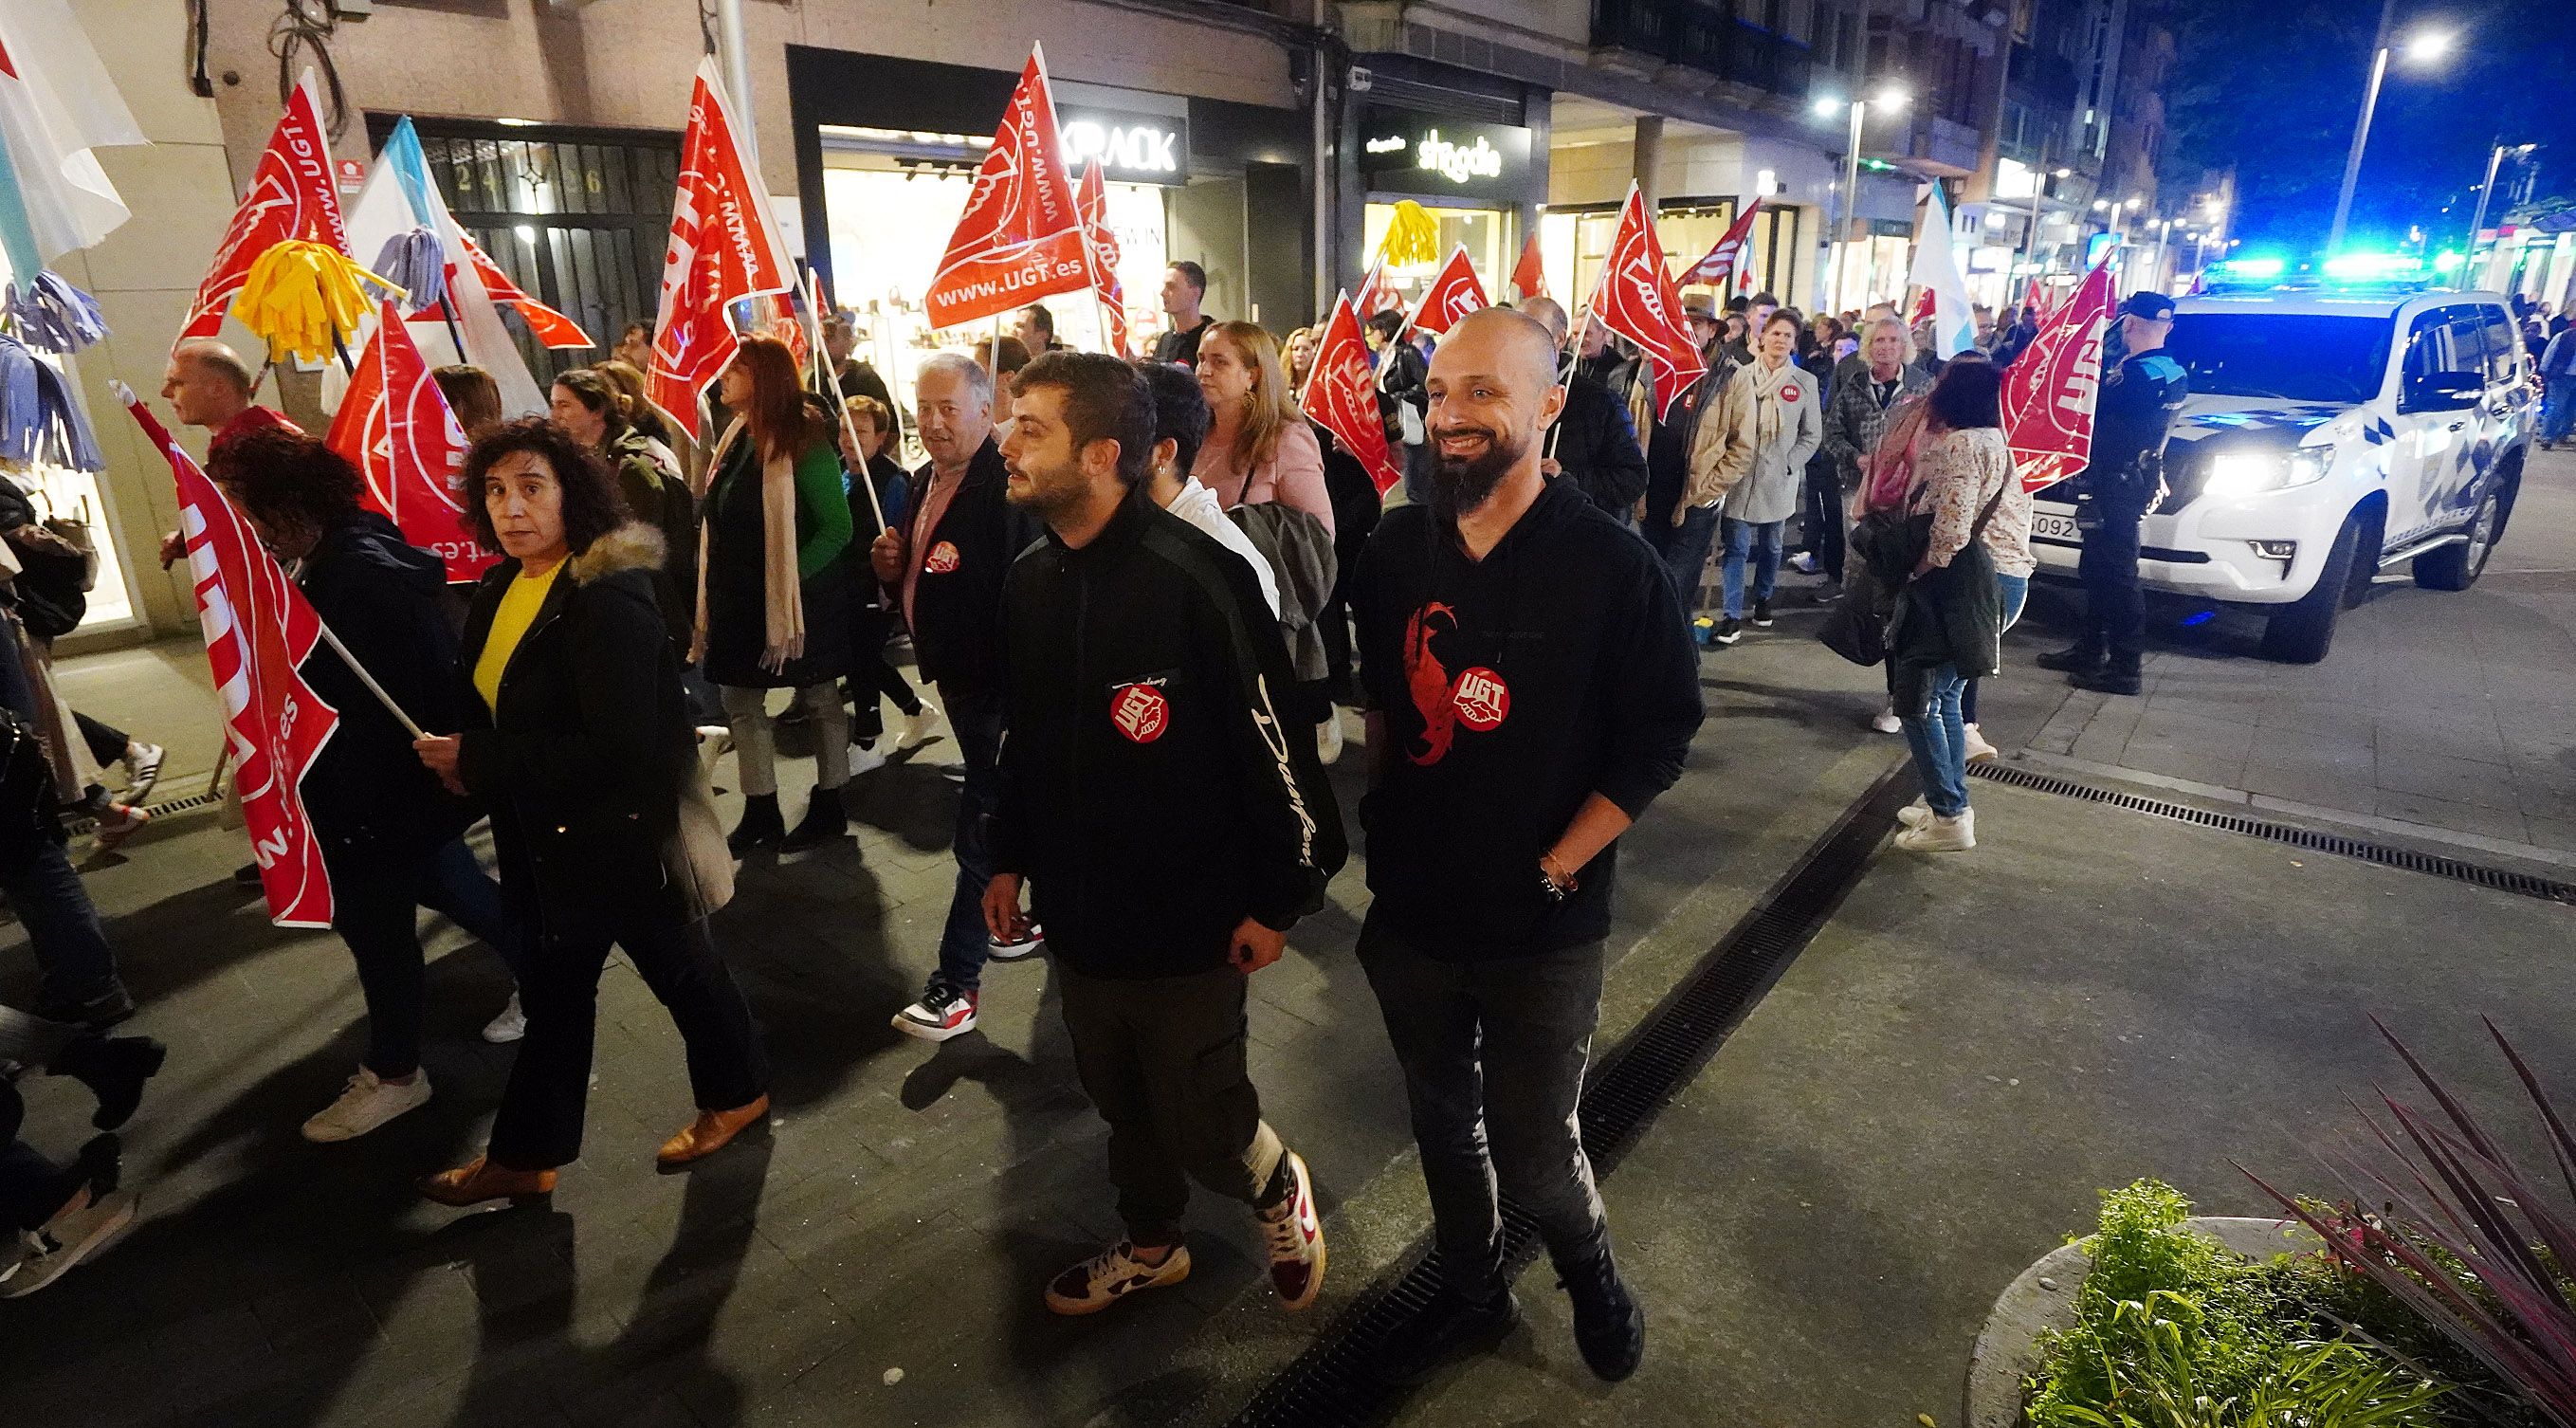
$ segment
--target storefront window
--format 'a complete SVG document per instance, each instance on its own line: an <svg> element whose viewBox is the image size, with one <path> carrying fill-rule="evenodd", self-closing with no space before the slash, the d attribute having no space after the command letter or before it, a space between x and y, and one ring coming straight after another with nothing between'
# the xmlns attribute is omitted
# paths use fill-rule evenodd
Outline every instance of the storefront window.
<svg viewBox="0 0 2576 1428"><path fill-rule="evenodd" d="M0 467L0 473L27 495L43 519L62 517L84 522L96 549L99 567L81 629L86 634L131 623L135 617L119 546L97 475L39 462L33 465ZM80 383L69 359L38 351L32 355L65 375L65 385L77 391ZM10 281L5 261L0 261L0 285Z"/></svg>
<svg viewBox="0 0 2576 1428"><path fill-rule="evenodd" d="M1550 212L1541 218L1542 261L1551 289L1572 310L1588 299L1617 226L1619 211L1614 208L1574 212ZM1766 208L1756 216L1733 290L1745 294L1768 291L1792 302L1800 212L1793 208ZM1668 204L1656 215L1656 231L1670 267L1676 274L1708 253L1736 220L1736 206L1731 199L1698 204Z"/></svg>
<svg viewBox="0 0 2576 1428"><path fill-rule="evenodd" d="M1519 255L1511 240L1511 214L1499 209L1425 207L1438 226L1437 257L1429 262L1389 265L1389 279L1409 304L1418 299L1448 254L1461 244L1490 297L1503 302L1513 296L1509 288L1510 268ZM1393 221L1394 204L1386 202L1369 202L1365 209L1362 253L1376 255Z"/></svg>

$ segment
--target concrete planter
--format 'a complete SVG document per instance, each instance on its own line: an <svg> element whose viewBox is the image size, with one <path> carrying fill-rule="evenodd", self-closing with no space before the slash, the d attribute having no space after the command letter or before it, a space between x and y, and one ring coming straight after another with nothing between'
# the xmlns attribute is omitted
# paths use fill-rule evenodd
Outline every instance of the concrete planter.
<svg viewBox="0 0 2576 1428"><path fill-rule="evenodd" d="M2078 1292L2090 1270L2089 1259L2080 1242L2059 1247L2024 1271L2000 1296L1973 1348L1967 1376L1963 1420L1969 1428L2018 1428L2021 1422L2023 1381L2043 1362L2039 1339L2046 1330L2064 1331L2075 1324ZM2251 1217L2190 1217L2182 1227L2212 1239L2248 1259L2322 1248L2324 1243L2295 1219Z"/></svg>

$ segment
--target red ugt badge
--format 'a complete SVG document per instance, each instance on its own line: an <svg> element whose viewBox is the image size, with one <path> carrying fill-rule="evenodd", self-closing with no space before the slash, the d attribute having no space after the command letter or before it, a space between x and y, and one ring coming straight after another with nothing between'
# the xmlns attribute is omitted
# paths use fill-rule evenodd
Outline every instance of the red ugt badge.
<svg viewBox="0 0 2576 1428"><path fill-rule="evenodd" d="M927 573L942 574L954 572L960 565L959 550L953 542L943 540L934 547L925 560L924 568Z"/></svg>
<svg viewBox="0 0 2576 1428"><path fill-rule="evenodd" d="M1506 684L1495 670L1479 666L1469 668L1460 677L1454 698L1460 722L1477 731L1489 731L1499 726L1508 715L1510 696Z"/></svg>
<svg viewBox="0 0 2576 1428"><path fill-rule="evenodd" d="M1113 691L1111 717L1113 724L1123 736L1140 745L1151 743L1161 737L1168 727L1169 715L1168 701L1160 690L1149 684L1137 683L1122 686Z"/></svg>

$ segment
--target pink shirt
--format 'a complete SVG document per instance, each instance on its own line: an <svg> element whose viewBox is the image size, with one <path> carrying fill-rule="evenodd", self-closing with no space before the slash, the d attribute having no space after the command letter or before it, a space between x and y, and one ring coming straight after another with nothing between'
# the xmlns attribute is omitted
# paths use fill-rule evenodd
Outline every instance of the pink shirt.
<svg viewBox="0 0 2576 1428"><path fill-rule="evenodd" d="M913 625L915 595L919 578L931 552L927 545L930 533L935 530L962 483L967 468L960 467L953 475L934 468L933 478L918 510L913 515L906 549L907 563L901 589L904 616L907 628Z"/></svg>
<svg viewBox="0 0 2576 1428"><path fill-rule="evenodd" d="M1275 501L1317 516L1328 537L1334 533L1334 520L1324 473L1322 453L1311 428L1302 417L1293 420L1282 432L1272 459L1246 474L1235 471L1230 450L1220 447L1213 437L1201 447L1190 474L1215 493L1222 507Z"/></svg>

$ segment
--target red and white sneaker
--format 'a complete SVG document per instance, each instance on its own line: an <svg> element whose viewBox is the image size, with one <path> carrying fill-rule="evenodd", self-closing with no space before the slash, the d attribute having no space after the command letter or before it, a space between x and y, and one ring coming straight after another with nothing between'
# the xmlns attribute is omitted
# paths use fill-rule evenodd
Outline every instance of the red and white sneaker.
<svg viewBox="0 0 2576 1428"><path fill-rule="evenodd" d="M1295 1152L1283 1152L1292 1188L1284 1201L1273 1209L1257 1212L1269 1250L1271 1279L1284 1307L1294 1312L1313 1304L1325 1276L1327 1255L1307 1166Z"/></svg>
<svg viewBox="0 0 2576 1428"><path fill-rule="evenodd" d="M1006 942L998 938L988 938L988 958L993 961L1014 962L1028 958L1043 949L1044 935L1042 927L1033 921L1027 925L1024 936L1018 940Z"/></svg>
<svg viewBox="0 0 2576 1428"><path fill-rule="evenodd" d="M978 994L970 991L959 991L934 977L919 1000L903 1009L892 1018L892 1026L910 1036L933 1042L941 1042L972 1030L976 1023Z"/></svg>
<svg viewBox="0 0 2576 1428"><path fill-rule="evenodd" d="M1067 1269L1048 1285L1045 1295L1046 1306L1058 1315L1079 1316L1101 1312L1132 1292L1178 1284L1188 1277L1191 1262L1185 1245L1175 1244L1161 1263L1149 1263L1138 1257L1133 1242L1123 1239L1105 1251Z"/></svg>

